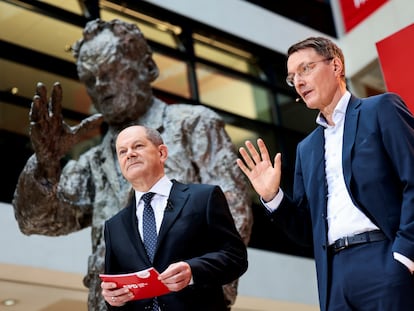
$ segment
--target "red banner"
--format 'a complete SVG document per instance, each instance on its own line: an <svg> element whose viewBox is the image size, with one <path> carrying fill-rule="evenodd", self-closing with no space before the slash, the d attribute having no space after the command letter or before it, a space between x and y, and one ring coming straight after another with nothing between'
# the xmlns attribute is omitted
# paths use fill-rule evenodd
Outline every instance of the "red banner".
<svg viewBox="0 0 414 311"><path fill-rule="evenodd" d="M378 52L380 62L387 90L399 94L404 100L410 110L414 113L414 98L412 72L414 72L414 62L411 61L414 54L414 24L410 25L382 40L376 43L376 47Z"/></svg>
<svg viewBox="0 0 414 311"><path fill-rule="evenodd" d="M361 22L376 10L382 5L389 0L341 0L340 2L345 31L348 32L357 25Z"/></svg>

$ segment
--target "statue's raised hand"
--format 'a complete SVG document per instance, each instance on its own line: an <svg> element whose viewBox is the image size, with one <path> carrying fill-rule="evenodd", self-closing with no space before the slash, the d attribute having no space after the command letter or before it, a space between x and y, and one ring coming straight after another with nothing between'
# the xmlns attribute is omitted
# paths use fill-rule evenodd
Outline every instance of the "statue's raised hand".
<svg viewBox="0 0 414 311"><path fill-rule="evenodd" d="M30 112L30 137L36 156L38 165L38 169L37 173L43 175L37 177L42 177L47 179L51 182L58 180L61 171L60 160L64 155L90 131L100 126L102 122L102 117L99 113L85 119L79 124L75 126L70 126L64 122L62 114L62 89L60 83L54 83L50 98L47 97L47 90L44 84L39 82L36 88L36 94L33 99Z"/></svg>

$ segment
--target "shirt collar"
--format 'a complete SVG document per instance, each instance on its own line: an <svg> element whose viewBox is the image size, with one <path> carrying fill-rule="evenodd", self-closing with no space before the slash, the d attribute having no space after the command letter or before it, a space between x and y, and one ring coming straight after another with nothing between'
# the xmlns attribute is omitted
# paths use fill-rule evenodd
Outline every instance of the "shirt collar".
<svg viewBox="0 0 414 311"><path fill-rule="evenodd" d="M167 197L169 196L172 186L173 185L170 179L165 175L160 179L150 188L148 192L153 192L159 195ZM141 197L145 192L141 192L136 190L135 193L137 201L138 202L139 201Z"/></svg>
<svg viewBox="0 0 414 311"><path fill-rule="evenodd" d="M336 123L343 118L344 118L346 111L351 95L349 91L346 91L342 97L340 99L334 110L333 117L334 122ZM328 124L325 118L321 112L319 112L316 119L316 123L326 128L328 127Z"/></svg>

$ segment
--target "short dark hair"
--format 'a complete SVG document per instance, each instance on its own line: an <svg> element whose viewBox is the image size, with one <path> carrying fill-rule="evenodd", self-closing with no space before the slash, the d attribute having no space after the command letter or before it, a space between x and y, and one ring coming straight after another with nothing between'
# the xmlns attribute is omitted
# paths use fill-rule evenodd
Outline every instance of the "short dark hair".
<svg viewBox="0 0 414 311"><path fill-rule="evenodd" d="M310 37L306 39L294 44L288 49L287 54L288 57L294 53L304 49L312 48L320 55L327 59L336 57L340 59L343 65L343 70L342 74L345 78L345 61L343 53L341 49L331 40L327 38L323 37Z"/></svg>

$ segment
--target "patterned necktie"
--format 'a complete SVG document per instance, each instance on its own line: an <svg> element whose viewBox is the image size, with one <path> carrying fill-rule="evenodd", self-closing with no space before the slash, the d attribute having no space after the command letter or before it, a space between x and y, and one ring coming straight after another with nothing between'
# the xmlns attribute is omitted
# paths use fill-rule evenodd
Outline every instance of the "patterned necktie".
<svg viewBox="0 0 414 311"><path fill-rule="evenodd" d="M157 234L155 218L153 209L150 203L155 193L151 192L147 192L141 197L144 202L143 219L143 235L144 245L151 263L153 262L155 250L157 242Z"/></svg>
<svg viewBox="0 0 414 311"><path fill-rule="evenodd" d="M143 220L143 235L144 245L148 256L151 262L153 262L157 241L157 234L155 218L154 212L152 207L150 203L155 193L151 192L143 194L142 199L144 201ZM152 311L159 311L159 308L156 296L153 301Z"/></svg>

